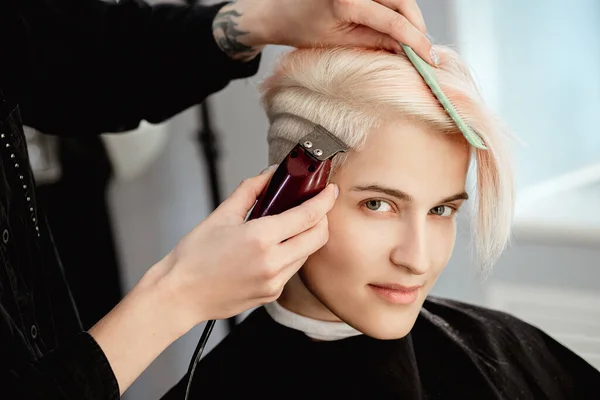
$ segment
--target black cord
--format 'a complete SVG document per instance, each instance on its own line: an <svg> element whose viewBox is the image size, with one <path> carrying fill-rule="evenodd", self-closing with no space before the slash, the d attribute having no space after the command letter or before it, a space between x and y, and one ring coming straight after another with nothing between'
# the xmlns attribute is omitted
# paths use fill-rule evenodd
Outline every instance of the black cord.
<svg viewBox="0 0 600 400"><path fill-rule="evenodd" d="M203 332L200 340L196 348L188 369L189 373L188 381L186 389L185 398L183 399L188 400L191 390L191 386L193 379L194 373L208 339L213 328L216 320L209 320L206 325Z"/></svg>
<svg viewBox="0 0 600 400"><path fill-rule="evenodd" d="M217 167L217 157L218 153L216 136L211 128L210 117L210 112L207 99L201 104L200 111L200 117L202 128L199 132L198 139L204 152L209 178L211 190L211 197L213 209L217 208L221 201L220 190ZM209 337L215 324L215 320L209 320L205 327L199 342L194 352L188 368L188 381L184 400L188 400L191 390L192 383L196 368L200 360ZM228 320L229 331L233 330L236 324L235 317L231 317Z"/></svg>
<svg viewBox="0 0 600 400"><path fill-rule="evenodd" d="M197 136L203 150L208 172L211 191L211 197L213 209L217 208L221 202L221 193L219 181L218 166L217 168L218 151L217 138L211 126L209 105L206 99L200 106L200 120L202 128L199 132ZM195 370L214 326L216 320L209 320L204 330L190 362L188 370L188 381L184 400L188 400ZM227 319L229 329L230 333L236 325L236 318L234 316Z"/></svg>

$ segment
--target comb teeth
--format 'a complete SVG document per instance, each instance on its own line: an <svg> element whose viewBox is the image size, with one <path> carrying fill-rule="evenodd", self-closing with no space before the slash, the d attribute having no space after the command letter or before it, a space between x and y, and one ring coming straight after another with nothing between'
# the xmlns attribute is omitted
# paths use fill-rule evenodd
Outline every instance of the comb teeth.
<svg viewBox="0 0 600 400"><path fill-rule="evenodd" d="M413 49L406 45L401 44L410 61L422 77L434 95L457 126L465 138L473 147L485 150L487 149L481 137L466 124L448 98L443 92L437 81L430 65L428 64L415 53Z"/></svg>

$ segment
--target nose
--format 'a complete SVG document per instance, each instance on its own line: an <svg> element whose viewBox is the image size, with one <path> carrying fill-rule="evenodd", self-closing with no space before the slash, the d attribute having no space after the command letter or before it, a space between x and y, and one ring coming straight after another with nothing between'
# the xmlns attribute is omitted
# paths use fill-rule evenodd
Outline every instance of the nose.
<svg viewBox="0 0 600 400"><path fill-rule="evenodd" d="M426 220L417 218L411 218L402 221L396 243L390 255L390 259L394 265L407 269L412 273L418 275L423 275L428 271L429 265L427 254L427 243Z"/></svg>

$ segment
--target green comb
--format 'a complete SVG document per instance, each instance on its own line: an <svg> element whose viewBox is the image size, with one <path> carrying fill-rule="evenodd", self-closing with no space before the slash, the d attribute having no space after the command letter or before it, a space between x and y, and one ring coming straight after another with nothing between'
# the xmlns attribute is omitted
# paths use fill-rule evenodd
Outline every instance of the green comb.
<svg viewBox="0 0 600 400"><path fill-rule="evenodd" d="M401 44L410 61L422 77L448 114L455 123L466 139L473 147L486 150L487 148L482 140L464 121L460 116L446 95L442 91L435 77L432 67L416 54L412 48L406 45Z"/></svg>

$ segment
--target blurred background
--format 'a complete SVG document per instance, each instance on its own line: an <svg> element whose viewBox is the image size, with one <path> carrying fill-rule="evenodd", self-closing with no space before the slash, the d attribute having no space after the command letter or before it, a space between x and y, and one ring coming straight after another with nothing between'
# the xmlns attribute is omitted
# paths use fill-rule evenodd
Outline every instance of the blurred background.
<svg viewBox="0 0 600 400"><path fill-rule="evenodd" d="M527 0L419 0L433 42L454 47L468 61L487 101L505 119L521 142L515 147L518 196L513 242L487 280L482 282L471 259L469 231L462 224L453 258L432 293L507 311L535 324L600 369L600 87L600 3L596 0ZM40 199L46 202L58 246L86 328L107 312L141 277L148 267L156 262L213 209L215 198L226 198L241 180L267 167L266 120L259 103L257 84L269 73L278 55L289 49L269 46L264 52L258 75L232 83L223 91L209 98L205 108L192 108L161 125L144 124L135 132L92 139L58 139L27 132L32 161L40 187ZM127 400L157 399L184 375L203 328L199 325L160 356L123 397ZM228 333L228 321L217 322L205 354ZM214 133L216 162L209 164L201 138L209 133ZM82 204L81 197L96 201ZM94 232L94 241L87 241L89 233Z"/></svg>

